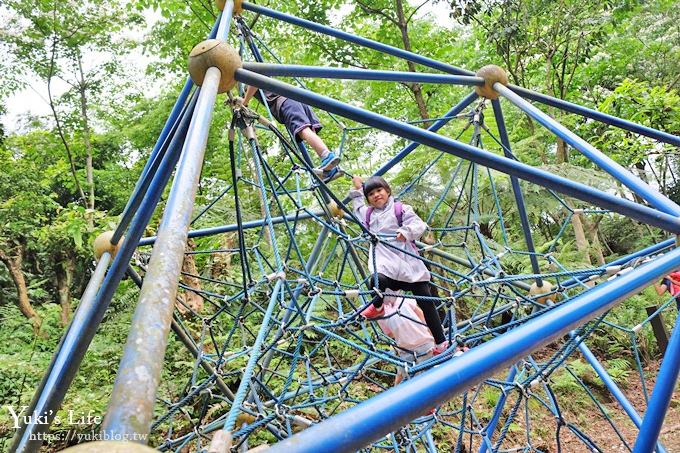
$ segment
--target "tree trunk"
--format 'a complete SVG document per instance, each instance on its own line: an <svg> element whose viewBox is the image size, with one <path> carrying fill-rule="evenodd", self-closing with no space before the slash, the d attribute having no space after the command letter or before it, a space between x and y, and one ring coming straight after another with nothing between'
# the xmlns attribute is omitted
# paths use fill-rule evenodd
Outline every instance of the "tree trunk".
<svg viewBox="0 0 680 453"><path fill-rule="evenodd" d="M219 253L213 255L210 267L210 275L214 278L223 278L229 275L234 254L229 252ZM235 234L224 234L220 240L220 247L223 249L233 249L235 246Z"/></svg>
<svg viewBox="0 0 680 453"><path fill-rule="evenodd" d="M557 139L556 158L556 163L558 164L567 163L569 160L569 150L568 146L564 140L560 138Z"/></svg>
<svg viewBox="0 0 680 453"><path fill-rule="evenodd" d="M87 200L81 186L78 178L74 160L70 147L64 133L52 94L51 83L54 76L54 71L56 56L56 48L57 42L53 39L51 51L51 57L47 79L47 90L49 103L58 133L66 151L70 166L70 170L73 177L76 188L84 204L87 206Z"/></svg>
<svg viewBox="0 0 680 453"><path fill-rule="evenodd" d="M68 325L70 319L72 294L71 289L75 267L75 262L73 257L69 254L64 254L56 267L56 274L58 294L59 303L61 307L61 314L60 321L63 327L64 326Z"/></svg>
<svg viewBox="0 0 680 453"><path fill-rule="evenodd" d="M587 229L587 233L590 241L591 247L591 253L597 262L597 264L602 266L606 264L604 259L602 247L599 238L599 225L604 216L600 216L596 221L592 222L586 222Z"/></svg>
<svg viewBox="0 0 680 453"><path fill-rule="evenodd" d="M186 286L200 290L201 288L200 279L197 278L198 272L193 254L186 254L183 261L181 281ZM201 295L189 290L185 290L181 295L185 303L186 307L185 307L178 303L178 309L183 313L187 311L186 308L187 307L199 314L203 309L204 301ZM187 242L186 249L187 252L195 250L195 244L193 240L189 239Z"/></svg>
<svg viewBox="0 0 680 453"><path fill-rule="evenodd" d="M565 204L574 211L574 212L571 218L571 222L573 227L577 249L584 257L588 264L591 264L590 253L590 246L585 233L584 224L584 220L582 219L580 211L574 208L572 203L565 198Z"/></svg>
<svg viewBox="0 0 680 453"><path fill-rule="evenodd" d="M86 175L89 193L88 208L94 210L95 206L95 191L93 175L93 159L92 146L90 140L90 133L86 93L86 86L85 79L82 67L82 63L80 54L78 54L77 59L81 79L80 80L79 89L81 105L81 116L83 131L83 138L86 151Z"/></svg>
<svg viewBox="0 0 680 453"><path fill-rule="evenodd" d="M35 333L39 330L41 324L41 320L39 316L32 306L28 297L27 287L22 269L22 255L23 251L22 247L18 247L15 256L9 256L4 250L0 249L0 261L5 265L9 272L17 291L18 301L18 307L23 315L28 319L32 321Z"/></svg>
<svg viewBox="0 0 680 453"><path fill-rule="evenodd" d="M412 50L410 40L408 33L408 23L405 19L402 0L396 0L397 17L398 27L400 29L404 50L411 52ZM414 96L420 115L422 119L429 119L430 117L422 92L420 84L416 83L410 83L408 86ZM407 61L407 64L409 72L416 72L415 64L411 61ZM429 127L429 123L421 123L424 128Z"/></svg>

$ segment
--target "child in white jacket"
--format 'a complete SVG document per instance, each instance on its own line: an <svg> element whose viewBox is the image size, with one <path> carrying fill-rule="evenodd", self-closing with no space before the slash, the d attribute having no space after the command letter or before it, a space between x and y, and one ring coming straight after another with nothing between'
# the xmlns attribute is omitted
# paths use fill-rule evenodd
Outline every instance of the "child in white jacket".
<svg viewBox="0 0 680 453"><path fill-rule="evenodd" d="M348 195L352 200L354 214L365 223L369 231L382 238L386 237L392 247L382 243L371 246L369 253L369 270L373 273L377 273L378 281L378 288L370 306L361 314L368 319L384 316L382 293L388 288L409 291L416 296L431 297L430 286L430 273L423 262L416 256L418 253L413 241L418 240L428 226L414 211L411 206L394 200L391 194L391 188L382 177L372 176L364 182L356 175L353 179L353 188ZM417 300L417 304L422 310L426 323L436 342L434 353L438 354L444 351L448 346L437 310L432 300ZM364 198L368 201L369 207L365 205Z"/></svg>
<svg viewBox="0 0 680 453"><path fill-rule="evenodd" d="M417 364L432 357L435 345L433 336L427 326L423 324L425 321L423 312L417 305L414 299L387 295L384 299L384 317L378 319L377 322L386 335L394 339L396 344L396 351L399 357L406 362ZM399 366L397 371L394 384L397 385L407 377L404 367Z"/></svg>

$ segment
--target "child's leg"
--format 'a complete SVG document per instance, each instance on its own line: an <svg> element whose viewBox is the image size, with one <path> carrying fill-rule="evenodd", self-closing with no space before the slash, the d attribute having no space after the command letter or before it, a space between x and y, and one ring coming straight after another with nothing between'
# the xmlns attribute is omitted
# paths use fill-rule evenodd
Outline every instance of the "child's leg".
<svg viewBox="0 0 680 453"><path fill-rule="evenodd" d="M430 300L423 300L417 299L417 304L423 312L426 323L434 338L436 344L440 344L446 341L446 337L442 326L441 321L434 302ZM408 284L409 288L408 288L414 295L419 296L431 297L430 286L430 281L424 282L416 282Z"/></svg>
<svg viewBox="0 0 680 453"><path fill-rule="evenodd" d="M392 284L390 283L395 281L386 276L382 274L378 273L378 289L380 292L380 294L375 294L372 300L372 305L376 308L382 307L383 303L383 299L382 295L388 287L393 288Z"/></svg>
<svg viewBox="0 0 680 453"><path fill-rule="evenodd" d="M298 132L299 138L306 142L309 146L313 148L319 158L323 158L329 152L328 148L323 141L311 127L307 126Z"/></svg>

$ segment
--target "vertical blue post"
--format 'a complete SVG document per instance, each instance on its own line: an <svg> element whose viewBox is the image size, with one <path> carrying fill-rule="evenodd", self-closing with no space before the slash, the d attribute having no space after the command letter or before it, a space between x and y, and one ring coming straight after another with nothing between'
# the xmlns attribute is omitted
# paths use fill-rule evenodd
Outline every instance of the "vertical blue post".
<svg viewBox="0 0 680 453"><path fill-rule="evenodd" d="M680 369L680 324L676 324L661 365L653 392L646 411L638 437L634 446L633 453L645 453L652 452L658 437L677 382Z"/></svg>
<svg viewBox="0 0 680 453"><path fill-rule="evenodd" d="M516 176L511 176L510 178L521 224L528 251L533 273L538 275L541 273L537 258L535 254L535 249L532 237L531 230L519 181ZM503 149L504 155L509 158L514 159L514 156L511 151L511 146L507 132L499 100L493 100L492 105ZM542 287L542 279L537 276L536 281L537 286Z"/></svg>

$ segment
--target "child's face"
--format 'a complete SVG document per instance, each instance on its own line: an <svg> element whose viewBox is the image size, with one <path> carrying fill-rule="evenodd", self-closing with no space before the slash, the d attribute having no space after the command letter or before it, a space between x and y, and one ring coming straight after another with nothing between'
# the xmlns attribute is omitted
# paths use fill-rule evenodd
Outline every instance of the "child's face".
<svg viewBox="0 0 680 453"><path fill-rule="evenodd" d="M370 191L367 198L370 205L376 208L382 208L387 202L391 193L383 187L379 187Z"/></svg>

